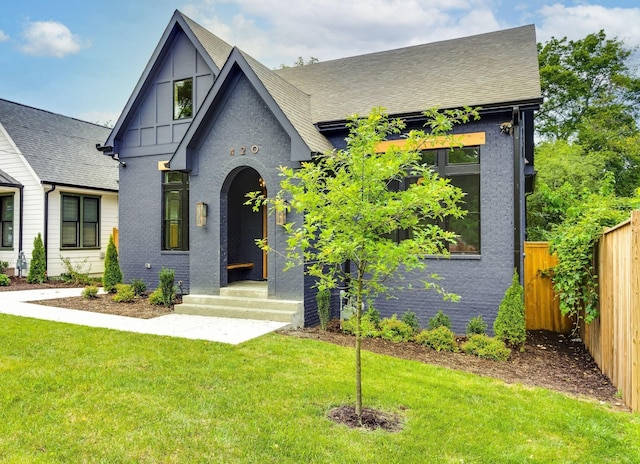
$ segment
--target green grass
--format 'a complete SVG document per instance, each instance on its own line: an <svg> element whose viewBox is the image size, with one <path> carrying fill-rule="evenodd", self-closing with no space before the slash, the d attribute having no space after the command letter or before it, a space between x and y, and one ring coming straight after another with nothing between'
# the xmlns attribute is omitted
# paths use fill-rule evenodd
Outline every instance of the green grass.
<svg viewBox="0 0 640 464"><path fill-rule="evenodd" d="M640 462L640 415L616 412L594 402L578 400L545 390L524 388L469 374L363 352L364 405L402 414L405 428L399 433L352 430L329 421L325 415L332 406L353 402L353 353L351 349L274 334L238 346L112 331L0 315L0 462L5 463L316 463L348 463L379 462L390 463L636 463Z"/></svg>

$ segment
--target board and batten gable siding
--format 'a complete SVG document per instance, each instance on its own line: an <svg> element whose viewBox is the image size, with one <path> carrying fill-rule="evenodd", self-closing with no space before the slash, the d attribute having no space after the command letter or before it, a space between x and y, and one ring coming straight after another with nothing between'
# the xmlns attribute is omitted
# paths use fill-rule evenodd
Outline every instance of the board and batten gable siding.
<svg viewBox="0 0 640 464"><path fill-rule="evenodd" d="M34 240L38 233L44 233L44 221L43 217L44 207L44 190L37 176L8 135L0 123L0 169L23 185L23 206L24 210L23 225L23 250L28 261L30 261ZM20 213L20 190L0 187L0 191L9 191L14 192L14 243L13 250L0 250L0 260L9 262L10 267L14 267L19 253L19 243L20 225L19 221Z"/></svg>
<svg viewBox="0 0 640 464"><path fill-rule="evenodd" d="M128 149L180 143L193 118L188 118L177 120L173 120L173 89L174 81L193 77L193 115L196 113L213 84L214 76L211 70L196 49L182 31L175 38L171 49L160 66L137 109L127 127L123 140L123 147ZM129 150L119 152L122 159L135 154ZM144 151L147 155L151 153Z"/></svg>
<svg viewBox="0 0 640 464"><path fill-rule="evenodd" d="M225 236L228 224L220 222L226 218L226 213L221 205L223 185L230 175L245 167L253 168L265 180L268 196L273 196L279 189L281 179L278 174L278 166L298 167L300 163L292 161L291 139L248 78L243 75L227 90L228 94L218 100L225 105L215 110L214 123L205 129L204 134L196 150L198 174L191 177L190 212L195 212L195 202L209 203L209 216L206 228L195 227L195 217L191 216L191 252L190 256L191 278L191 288L194 293L214 293L218 291L218 282L222 281L220 273L225 271L222 253L226 253ZM284 299L302 300L304 290L303 272L294 269L284 272L284 259L275 252L268 255L268 295ZM275 215L269 215L267 219L269 243L281 251L286 247L284 229L275 224ZM242 146L259 148L256 154L247 148L245 156L240 154ZM289 215L288 220L294 220L294 215ZM235 149L235 154L231 155L231 149ZM204 120L203 124L211 124Z"/></svg>
<svg viewBox="0 0 640 464"><path fill-rule="evenodd" d="M114 227L118 225L118 193L62 187L58 187L49 194L49 213L48 250L47 254L48 262L47 273L51 276L58 276L67 271L61 259L66 258L81 271L93 275L98 275L104 273L104 259L110 236ZM84 195L100 197L100 249L62 249L61 244L61 194Z"/></svg>

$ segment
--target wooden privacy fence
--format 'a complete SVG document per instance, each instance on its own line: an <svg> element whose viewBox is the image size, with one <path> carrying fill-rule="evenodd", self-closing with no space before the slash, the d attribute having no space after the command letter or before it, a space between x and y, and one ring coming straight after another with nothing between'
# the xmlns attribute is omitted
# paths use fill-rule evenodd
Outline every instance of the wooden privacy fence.
<svg viewBox="0 0 640 464"><path fill-rule="evenodd" d="M581 336L587 348L602 371L620 392L625 403L634 411L640 411L640 211L633 211L630 219L606 231L598 244L597 261L597 270L599 285L599 317L590 324L581 324ZM528 330L548 330L565 333L573 328L573 320L561 316L548 271L557 263L557 259L549 254L547 242L526 242L524 274L526 323Z"/></svg>
<svg viewBox="0 0 640 464"><path fill-rule="evenodd" d="M599 300L599 317L589 325L584 325L581 332L584 342L597 364L621 393L624 401L633 411L640 411L640 211L633 211L630 219L606 231L599 243L598 250Z"/></svg>
<svg viewBox="0 0 640 464"><path fill-rule="evenodd" d="M548 330L560 333L566 333L572 330L574 322L571 318L561 315L559 307L559 301L555 295L549 271L559 262L557 258L549 253L549 246L547 242L525 242L524 249L525 254L523 278L525 294L525 314L527 330Z"/></svg>
<svg viewBox="0 0 640 464"><path fill-rule="evenodd" d="M117 228L113 228L112 235L113 233L113 238L116 249L118 249L119 233L119 229Z"/></svg>

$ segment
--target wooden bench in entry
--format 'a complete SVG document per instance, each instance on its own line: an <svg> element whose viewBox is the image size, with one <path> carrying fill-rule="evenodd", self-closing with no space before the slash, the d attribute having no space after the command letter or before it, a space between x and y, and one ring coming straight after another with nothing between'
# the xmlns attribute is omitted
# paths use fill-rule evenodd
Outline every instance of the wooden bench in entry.
<svg viewBox="0 0 640 464"><path fill-rule="evenodd" d="M228 270L245 269L251 269L254 267L254 263L250 262L248 263L240 263L228 264L227 267Z"/></svg>

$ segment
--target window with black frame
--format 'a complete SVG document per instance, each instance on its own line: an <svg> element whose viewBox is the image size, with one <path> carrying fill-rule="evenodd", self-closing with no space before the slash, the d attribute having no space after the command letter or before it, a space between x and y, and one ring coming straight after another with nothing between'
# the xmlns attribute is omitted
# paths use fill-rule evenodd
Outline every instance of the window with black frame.
<svg viewBox="0 0 640 464"><path fill-rule="evenodd" d="M193 79L191 78L179 80L174 82L174 110L173 119L175 120L193 117Z"/></svg>
<svg viewBox="0 0 640 464"><path fill-rule="evenodd" d="M61 231L61 248L99 248L100 239L99 235L100 225L100 198L93 196L61 194L61 214L62 218Z"/></svg>
<svg viewBox="0 0 640 464"><path fill-rule="evenodd" d="M13 219L14 217L14 195L4 195L0 197L0 248L9 249L13 249L14 223Z"/></svg>
<svg viewBox="0 0 640 464"><path fill-rule="evenodd" d="M422 162L433 167L434 171L441 177L450 179L451 184L461 189L465 194L461 207L468 212L463 218L447 218L437 224L445 230L453 232L457 235L456 242L449 245L449 252L453 254L480 254L480 151L478 146L448 149L450 148L424 150L422 154ZM393 235L397 241L411 235L411 231L399 231ZM404 188L420 179L410 177L405 180Z"/></svg>
<svg viewBox="0 0 640 464"><path fill-rule="evenodd" d="M189 177L187 173L179 172L165 171L163 174L163 199L162 250L188 250L188 244L189 218L188 214L189 208Z"/></svg>

